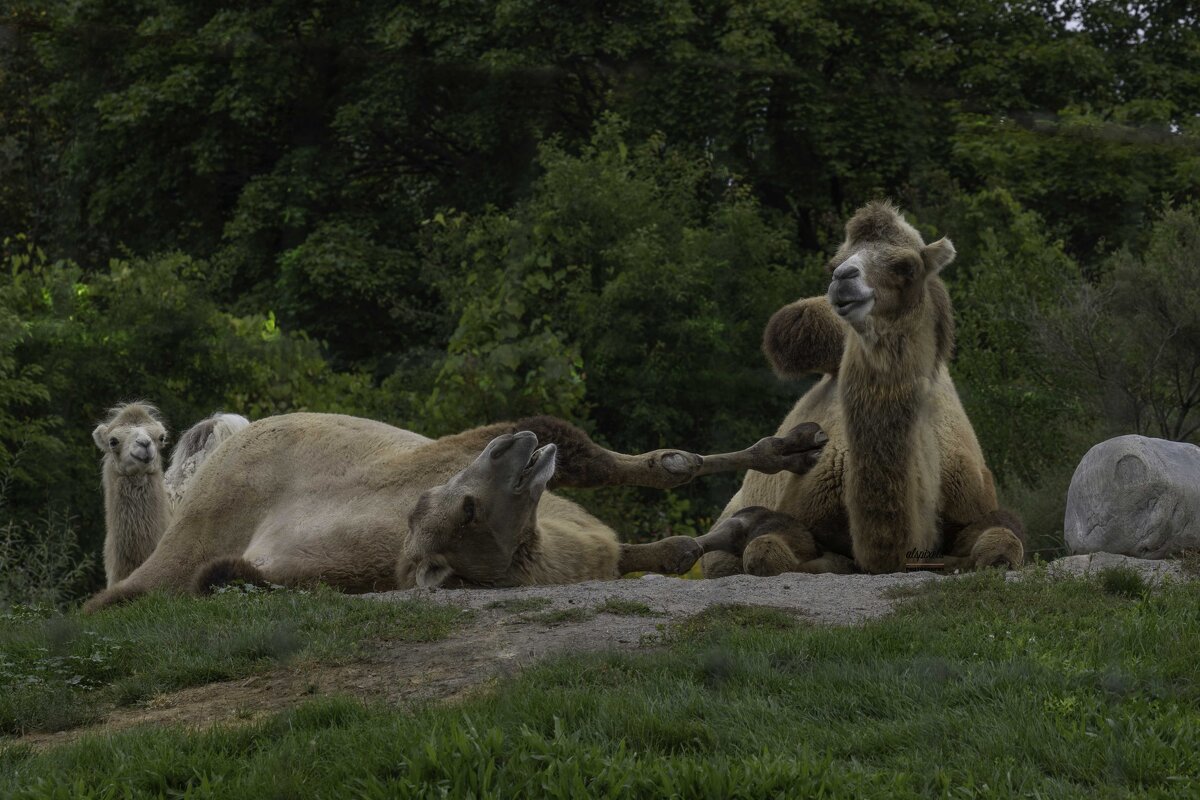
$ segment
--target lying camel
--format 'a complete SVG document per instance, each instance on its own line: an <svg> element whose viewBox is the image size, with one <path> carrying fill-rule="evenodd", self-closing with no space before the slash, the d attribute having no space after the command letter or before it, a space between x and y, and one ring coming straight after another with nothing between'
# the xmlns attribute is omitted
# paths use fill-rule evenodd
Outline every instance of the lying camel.
<svg viewBox="0 0 1200 800"><path fill-rule="evenodd" d="M220 446L198 474L154 553L127 578L92 598L83 608L88 613L157 589L201 594L215 584L233 579L301 586L322 582L351 593L415 587L511 586L613 579L631 571L684 572L708 549L707 539L677 536L646 544L620 544L614 532L576 504L543 490L557 486L588 487L628 485L670 489L701 475L751 468L766 474L787 470L803 474L816 463L826 438L816 424L800 424L783 436L765 438L742 452L704 456L671 449L630 456L602 449L577 428L555 418L541 417L491 425L435 440L371 420L331 414L296 413L259 420Z"/></svg>

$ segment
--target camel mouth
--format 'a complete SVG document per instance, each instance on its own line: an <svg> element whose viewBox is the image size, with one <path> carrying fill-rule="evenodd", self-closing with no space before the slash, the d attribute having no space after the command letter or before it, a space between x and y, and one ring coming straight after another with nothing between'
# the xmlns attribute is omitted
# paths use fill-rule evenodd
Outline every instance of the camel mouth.
<svg viewBox="0 0 1200 800"><path fill-rule="evenodd" d="M839 316L844 317L851 315L855 312L865 308L872 304L874 299L872 295L868 295L863 297L843 299L837 299L833 301L834 310Z"/></svg>
<svg viewBox="0 0 1200 800"><path fill-rule="evenodd" d="M551 470L553 470L556 457L556 446L552 442L534 450L531 454L526 465L519 474L516 485L517 492L523 489L527 486L530 477L541 470L544 464L549 460Z"/></svg>

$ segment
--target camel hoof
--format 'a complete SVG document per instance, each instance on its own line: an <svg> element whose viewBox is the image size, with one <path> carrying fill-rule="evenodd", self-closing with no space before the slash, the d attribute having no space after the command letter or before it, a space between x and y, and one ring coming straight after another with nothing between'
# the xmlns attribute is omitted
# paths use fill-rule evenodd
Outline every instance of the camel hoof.
<svg viewBox="0 0 1200 800"><path fill-rule="evenodd" d="M747 511L752 513L761 510L760 506L743 509L733 516L717 524L707 533L697 538L697 542L701 545L704 552L720 551L740 556L743 552L749 538L750 530Z"/></svg>
<svg viewBox="0 0 1200 800"><path fill-rule="evenodd" d="M672 475L689 479L701 468L703 461L702 457L695 454L681 451L668 451L663 453L659 461L665 471Z"/></svg>
<svg viewBox="0 0 1200 800"><path fill-rule="evenodd" d="M818 462L829 439L827 434L815 423L809 422L797 426L781 437L770 437L764 441L767 450L776 454L780 460L780 469L789 471L799 475L807 474Z"/></svg>
<svg viewBox="0 0 1200 800"><path fill-rule="evenodd" d="M673 536L660 540L659 544L664 551L661 562L663 574L683 574L689 571L703 554L703 548L694 538L687 536Z"/></svg>

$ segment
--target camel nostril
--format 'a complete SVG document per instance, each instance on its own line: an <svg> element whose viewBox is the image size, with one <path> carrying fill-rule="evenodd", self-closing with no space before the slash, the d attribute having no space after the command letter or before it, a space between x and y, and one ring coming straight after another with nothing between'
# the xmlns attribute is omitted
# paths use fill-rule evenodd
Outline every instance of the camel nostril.
<svg viewBox="0 0 1200 800"><path fill-rule="evenodd" d="M860 268L856 265L843 264L834 271L833 276L834 280L852 280L861 276L862 272Z"/></svg>
<svg viewBox="0 0 1200 800"><path fill-rule="evenodd" d="M490 455L492 459L498 459L511 448L515 440L514 436L510 434L506 434L493 440L492 447Z"/></svg>

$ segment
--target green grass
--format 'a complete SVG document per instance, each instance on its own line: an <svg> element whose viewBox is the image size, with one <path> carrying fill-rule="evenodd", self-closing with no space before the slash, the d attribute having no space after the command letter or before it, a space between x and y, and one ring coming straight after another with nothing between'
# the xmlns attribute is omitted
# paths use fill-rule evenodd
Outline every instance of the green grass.
<svg viewBox="0 0 1200 800"><path fill-rule="evenodd" d="M1110 594L1131 598L1142 598L1150 591L1147 582L1137 570L1126 567L1110 567L1100 572L1098 578L1104 591Z"/></svg>
<svg viewBox="0 0 1200 800"><path fill-rule="evenodd" d="M855 628L834 629L810 625L780 610L727 607L710 610L675 630L666 647L647 654L564 657L525 672L489 693L452 706L433 705L413 713L344 700L320 700L265 721L196 733L158 729L95 738L40 754L12 747L0 759L0 795L18 798L158 796L251 798L312 796L699 797L1195 797L1200 789L1200 669L1200 587L1174 584L1136 597L1109 593L1099 580L1030 578L1007 584L998 573L934 583L892 617Z"/></svg>
<svg viewBox="0 0 1200 800"><path fill-rule="evenodd" d="M288 661L336 663L356 658L366 644L379 639L422 641L444 637L463 613L452 608L417 602L393 603L369 602L326 590L311 592L226 592L204 599L157 595L92 616L17 608L0 614L0 734L58 730L85 724L113 706L128 706L164 691L246 676Z"/></svg>

